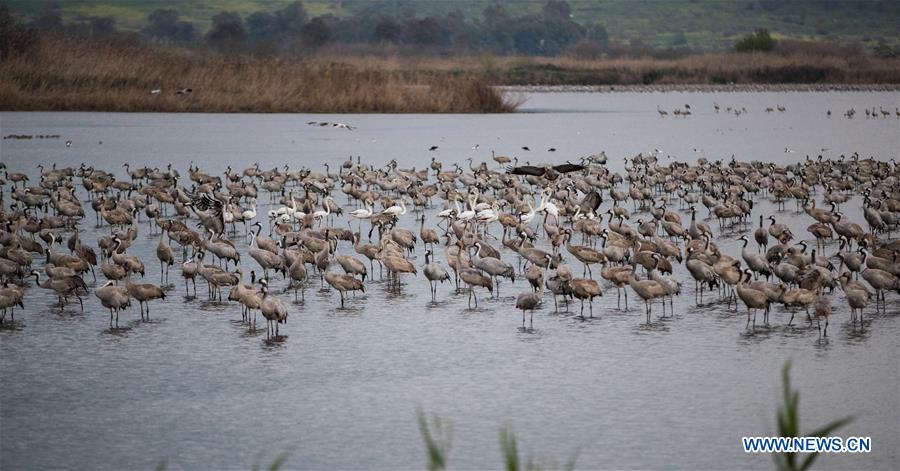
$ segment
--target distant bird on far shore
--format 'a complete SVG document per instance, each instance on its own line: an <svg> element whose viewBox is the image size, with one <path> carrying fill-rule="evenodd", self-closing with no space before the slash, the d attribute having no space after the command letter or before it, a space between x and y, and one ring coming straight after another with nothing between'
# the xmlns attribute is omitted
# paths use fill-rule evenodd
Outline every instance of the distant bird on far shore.
<svg viewBox="0 0 900 471"><path fill-rule="evenodd" d="M438 149L440 147L436 145L432 145L429 149L429 151L434 151Z"/></svg>
<svg viewBox="0 0 900 471"><path fill-rule="evenodd" d="M65 143L66 147L70 147L72 146L72 142L71 140L67 140Z"/></svg>
<svg viewBox="0 0 900 471"><path fill-rule="evenodd" d="M311 126L329 127L351 130L351 131L355 129L355 127L344 123L337 122L331 123L333 122L326 122L310 121L306 123Z"/></svg>
<svg viewBox="0 0 900 471"><path fill-rule="evenodd" d="M794 153L797 151L793 149L791 149L786 147L784 152L787 153Z"/></svg>
<svg viewBox="0 0 900 471"><path fill-rule="evenodd" d="M530 151L530 148L528 146L524 146L523 145L522 150L529 151Z"/></svg>
<svg viewBox="0 0 900 471"><path fill-rule="evenodd" d="M548 149L548 152L555 152L556 150L556 148L552 147Z"/></svg>
<svg viewBox="0 0 900 471"><path fill-rule="evenodd" d="M158 95L162 93L162 89L161 88L157 88L150 91L150 94L153 95Z"/></svg>

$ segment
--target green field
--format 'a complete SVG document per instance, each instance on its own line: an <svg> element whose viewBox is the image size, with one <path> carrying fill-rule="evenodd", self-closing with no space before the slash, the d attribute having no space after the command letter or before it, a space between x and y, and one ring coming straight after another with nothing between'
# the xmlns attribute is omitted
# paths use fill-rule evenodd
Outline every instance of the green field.
<svg viewBox="0 0 900 471"><path fill-rule="evenodd" d="M858 41L870 44L882 40L890 44L900 44L900 1L896 0L569 0L575 21L583 25L602 24L614 40L640 41L656 47L683 45L697 49L724 49L732 45L737 38L758 27L768 28L778 37ZM237 12L244 16L258 10L276 11L293 0L199 0L183 1L159 0L58 0L65 22L79 22L93 16L112 16L120 29L137 30L143 26L149 13L159 8L172 8L179 12L182 19L193 22L199 31L207 31L212 14L225 10ZM459 10L471 21L480 21L484 7L497 3L503 5L512 16L539 13L544 2L528 0L323 0L307 0L302 3L311 17L326 14L345 17L368 11L396 17L442 15ZM14 12L26 18L38 13L50 3L37 0L5 0Z"/></svg>

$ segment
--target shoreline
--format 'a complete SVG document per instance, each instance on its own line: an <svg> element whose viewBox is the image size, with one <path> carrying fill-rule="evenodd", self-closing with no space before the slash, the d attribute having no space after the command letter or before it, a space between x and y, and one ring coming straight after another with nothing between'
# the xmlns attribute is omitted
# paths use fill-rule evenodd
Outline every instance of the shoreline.
<svg viewBox="0 0 900 471"><path fill-rule="evenodd" d="M663 84L650 85L638 84L629 85L496 85L496 89L504 93L666 93L671 92L684 93L721 93L796 92L900 92L900 84Z"/></svg>

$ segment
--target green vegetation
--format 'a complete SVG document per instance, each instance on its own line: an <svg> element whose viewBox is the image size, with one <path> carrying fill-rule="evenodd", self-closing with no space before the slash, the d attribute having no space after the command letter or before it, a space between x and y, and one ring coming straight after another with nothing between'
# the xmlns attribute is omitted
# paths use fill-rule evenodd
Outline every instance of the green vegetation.
<svg viewBox="0 0 900 471"><path fill-rule="evenodd" d="M766 28L775 37L864 43L873 47L884 45L895 48L900 44L900 2L893 0L613 0L524 1L462 0L447 2L427 0L306 0L301 4L308 19L321 17L332 33L336 42L353 43L385 40L403 42L411 38L426 41L438 40L447 50L489 50L499 53L555 55L574 43L573 36L598 43L698 51L727 50L754 28ZM145 29L153 11L170 9L177 12L180 20L192 25L198 39L214 28L214 15L228 11L245 20L256 13L274 15L292 5L293 0L196 0L188 2L172 0L69 0L59 3L58 13L64 23L90 25L93 17L110 17L120 30L135 32ZM13 12L35 22L51 13L50 1L6 0Z"/></svg>
<svg viewBox="0 0 900 471"><path fill-rule="evenodd" d="M790 365L789 361L782 369L783 393L784 404L777 411L778 435L782 437L797 437L801 436L818 437L824 437L850 422L852 418L848 417L834 421L815 431L801 434L800 429L799 404L799 392L791 388L790 379ZM774 455L778 471L804 471L809 469L817 457L819 453L811 453L802 461L798 461L798 453L784 453Z"/></svg>
<svg viewBox="0 0 900 471"><path fill-rule="evenodd" d="M783 396L784 404L777 409L778 436L785 437L824 437L850 422L852 418L848 417L834 421L819 429L808 433L800 434L799 392L791 388L790 378L790 362L786 362L782 370ZM427 461L426 466L429 471L445 471L448 467L448 458L451 448L453 431L452 426L443 421L439 416L433 415L429 418L422 408L418 406L416 413L420 433L425 444ZM555 464L543 465L529 454L523 459L520 453L518 442L514 428L508 424L499 429L499 443L505 471L538 471L542 469L556 469ZM775 454L776 467L780 471L806 471L811 467L819 453L810 453L801 463L796 453ZM286 452L279 455L268 467L268 471L278 471L284 464L290 454ZM562 470L574 470L578 455L577 450L564 464ZM167 462L162 460L157 467L157 471L164 471L167 467ZM260 465L254 464L251 471L260 471Z"/></svg>
<svg viewBox="0 0 900 471"><path fill-rule="evenodd" d="M772 38L768 30L761 28L756 30L753 34L748 35L736 43L734 47L735 52L769 52L775 49L777 41Z"/></svg>
<svg viewBox="0 0 900 471"><path fill-rule="evenodd" d="M433 415L430 421L422 409L418 407L417 414L419 429L426 447L427 467L428 471L443 471L448 468L447 464L452 440L452 428L444 424L439 416ZM499 432L499 441L505 471L539 471L545 468L530 455L523 460L519 453L518 444L515 432L511 425L504 425ZM563 469L568 470L574 469L577 453L565 463ZM556 469L552 463L547 469Z"/></svg>
<svg viewBox="0 0 900 471"><path fill-rule="evenodd" d="M452 427L443 424L439 416L433 416L430 422L420 406L417 410L417 415L420 432L426 445L427 459L428 457L427 467L429 471L442 471L447 469L447 459L450 451L452 440Z"/></svg>

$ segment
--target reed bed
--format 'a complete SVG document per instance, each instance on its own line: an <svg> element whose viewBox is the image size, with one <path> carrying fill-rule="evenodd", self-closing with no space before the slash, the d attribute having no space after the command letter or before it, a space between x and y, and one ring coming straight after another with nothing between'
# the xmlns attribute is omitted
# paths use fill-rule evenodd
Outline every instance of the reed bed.
<svg viewBox="0 0 900 471"><path fill-rule="evenodd" d="M633 58L602 59L497 57L488 55L452 57L407 56L389 53L363 56L346 49L326 48L313 55L291 58L263 58L241 55L227 56L210 51L122 45L45 36L27 53L0 60L0 110L58 110L198 112L435 113L499 113L515 111L522 102L514 95L507 95L493 86L506 85L694 85L717 84L900 84L900 59L886 59L842 52L800 50L786 53L724 53L697 55L671 59ZM190 94L176 94L177 90L191 88Z"/></svg>
<svg viewBox="0 0 900 471"><path fill-rule="evenodd" d="M396 69L313 58L288 60L225 56L202 51L119 46L108 44L45 39L29 54L5 59L0 65L0 110L43 110L249 112L386 113L498 113L515 111L518 104L495 89L479 74L405 73ZM189 87L190 93L176 93Z"/></svg>

